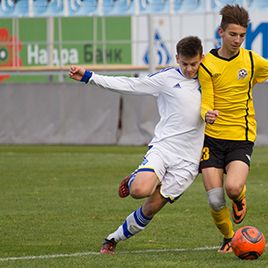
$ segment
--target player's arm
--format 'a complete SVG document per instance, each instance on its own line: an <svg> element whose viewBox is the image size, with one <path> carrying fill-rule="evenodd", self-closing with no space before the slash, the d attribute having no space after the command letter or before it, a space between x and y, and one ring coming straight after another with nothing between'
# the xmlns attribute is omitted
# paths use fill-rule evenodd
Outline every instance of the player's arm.
<svg viewBox="0 0 268 268"><path fill-rule="evenodd" d="M156 75L151 77L147 76L143 78L133 78L120 76L120 77L107 76L103 75L99 75L93 72L82 67L76 66L72 66L69 71L69 75L72 79L83 82L110 90L115 91L122 93L126 93L142 95L157 95L163 87L162 79Z"/></svg>
<svg viewBox="0 0 268 268"><path fill-rule="evenodd" d="M256 53L252 51L254 64L255 68L255 82L258 83L262 83L268 79L268 60L262 57Z"/></svg>
<svg viewBox="0 0 268 268"><path fill-rule="evenodd" d="M214 123L219 113L217 110L214 110L214 89L212 79L212 75L208 69L202 64L201 64L199 69L198 76L201 87L202 96L201 109L201 116L205 122L210 123Z"/></svg>

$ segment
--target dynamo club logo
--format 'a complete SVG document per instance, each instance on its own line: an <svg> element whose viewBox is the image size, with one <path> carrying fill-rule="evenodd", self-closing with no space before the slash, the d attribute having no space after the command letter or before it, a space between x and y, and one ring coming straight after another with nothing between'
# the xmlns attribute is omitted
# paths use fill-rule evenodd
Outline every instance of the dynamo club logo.
<svg viewBox="0 0 268 268"><path fill-rule="evenodd" d="M22 46L19 40L17 40L15 36L10 36L8 30L5 28L0 28L0 67L8 66L6 67L15 66L21 66L22 62L19 56L19 54L22 48ZM0 82L10 77L10 75L0 75Z"/></svg>
<svg viewBox="0 0 268 268"><path fill-rule="evenodd" d="M161 38L161 37L157 30L154 35L154 39L156 48L157 58L158 56L158 61L156 61L157 64L162 65L166 65L170 63L171 61L171 56L164 42ZM145 64L149 64L149 49L148 47L143 58Z"/></svg>

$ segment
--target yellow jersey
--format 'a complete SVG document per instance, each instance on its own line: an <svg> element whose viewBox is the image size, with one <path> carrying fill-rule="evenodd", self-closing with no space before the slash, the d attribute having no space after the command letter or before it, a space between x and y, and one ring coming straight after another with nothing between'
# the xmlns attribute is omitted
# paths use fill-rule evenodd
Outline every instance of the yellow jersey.
<svg viewBox="0 0 268 268"><path fill-rule="evenodd" d="M208 110L218 110L220 113L213 124L206 124L205 134L214 138L230 140L246 140L254 142L256 138L256 123L252 95L253 86L257 83L261 83L268 79L268 61L259 55L252 51L240 48L239 54L229 59L222 58L218 54L218 49L212 49L205 57L201 64L198 75L201 86L202 94L201 116L204 120Z"/></svg>

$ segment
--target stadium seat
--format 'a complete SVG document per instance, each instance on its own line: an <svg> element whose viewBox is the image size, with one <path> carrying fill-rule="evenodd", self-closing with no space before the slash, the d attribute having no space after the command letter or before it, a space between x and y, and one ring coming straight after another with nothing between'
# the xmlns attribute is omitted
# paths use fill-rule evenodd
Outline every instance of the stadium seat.
<svg viewBox="0 0 268 268"><path fill-rule="evenodd" d="M1 0L0 3L0 16L3 17L22 17L26 16L26 18L29 14L29 7L28 0Z"/></svg>
<svg viewBox="0 0 268 268"><path fill-rule="evenodd" d="M0 11L1 17L14 17L15 15L15 1L13 0L1 0L1 13Z"/></svg>
<svg viewBox="0 0 268 268"><path fill-rule="evenodd" d="M267 12L268 6L268 1L260 0L251 0L249 3L249 9L252 10L262 11L262 10Z"/></svg>
<svg viewBox="0 0 268 268"><path fill-rule="evenodd" d="M139 0L139 13L143 14L156 13L169 13L170 5L170 1L168 0Z"/></svg>
<svg viewBox="0 0 268 268"><path fill-rule="evenodd" d="M33 16L36 17L46 16L46 14L48 6L48 1L46 0L33 0Z"/></svg>
<svg viewBox="0 0 268 268"><path fill-rule="evenodd" d="M177 12L180 10L183 0L174 0L174 11Z"/></svg>
<svg viewBox="0 0 268 268"><path fill-rule="evenodd" d="M71 16L83 16L94 15L98 15L98 0L68 0L69 14Z"/></svg>
<svg viewBox="0 0 268 268"><path fill-rule="evenodd" d="M29 16L29 1L27 0L28 1L22 0L17 0L15 3L14 7L13 16L18 17L25 17Z"/></svg>
<svg viewBox="0 0 268 268"><path fill-rule="evenodd" d="M206 0L174 0L174 11L175 13L180 12L182 13L187 12L202 12L206 10Z"/></svg>
<svg viewBox="0 0 268 268"><path fill-rule="evenodd" d="M46 12L48 16L63 16L64 14L64 1L62 0L50 0L47 7L47 11Z"/></svg>
<svg viewBox="0 0 268 268"><path fill-rule="evenodd" d="M103 0L103 14L107 16L111 15L115 16L130 15L134 14L134 0Z"/></svg>
<svg viewBox="0 0 268 268"><path fill-rule="evenodd" d="M62 16L64 15L64 2L61 0L53 0L47 1L49 0L33 0L33 16L38 17L60 16Z"/></svg>
<svg viewBox="0 0 268 268"><path fill-rule="evenodd" d="M213 11L217 11L217 12L224 6L228 4L233 5L237 4L243 6L245 6L247 3L247 1L243 0L212 0L211 3L211 8Z"/></svg>

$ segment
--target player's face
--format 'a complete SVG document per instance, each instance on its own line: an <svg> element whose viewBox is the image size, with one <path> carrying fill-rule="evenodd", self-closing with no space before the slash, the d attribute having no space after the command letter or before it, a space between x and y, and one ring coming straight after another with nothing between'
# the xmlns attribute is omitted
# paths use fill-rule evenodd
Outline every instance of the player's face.
<svg viewBox="0 0 268 268"><path fill-rule="evenodd" d="M225 30L224 30L220 28L219 30L219 34L222 39L222 47L228 54L233 55L237 54L238 53L241 46L245 39L246 35L246 28L242 26L235 24L229 24Z"/></svg>
<svg viewBox="0 0 268 268"><path fill-rule="evenodd" d="M202 59L202 55L198 55L194 57L188 57L181 55L176 55L177 62L179 65L185 77L189 79L193 78L197 75L198 69Z"/></svg>

